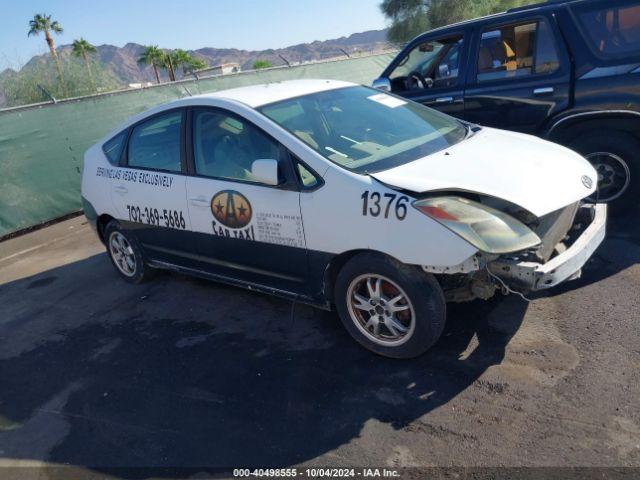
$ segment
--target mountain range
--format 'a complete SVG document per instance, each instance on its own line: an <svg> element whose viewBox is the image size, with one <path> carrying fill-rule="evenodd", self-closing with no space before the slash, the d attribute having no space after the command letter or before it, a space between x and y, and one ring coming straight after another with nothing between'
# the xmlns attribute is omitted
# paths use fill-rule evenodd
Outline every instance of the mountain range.
<svg viewBox="0 0 640 480"><path fill-rule="evenodd" d="M226 63L238 63L243 70L251 69L255 60L267 60L274 66L286 64L285 60L292 64L343 56L347 53L372 52L384 50L390 47L387 41L387 30L371 30L336 39L299 44L282 48L250 51L230 48L218 48L208 47L188 51L192 56L203 59L210 67ZM105 44L96 47L97 51L93 57L95 61L100 62L108 75L117 80L123 87L130 83L147 82L155 82L155 74L150 66L140 65L137 61L145 47L135 43L128 43L122 47ZM32 57L22 68L28 70L50 58L48 53ZM71 54L71 45L62 45L57 48L59 56L63 59ZM4 79L16 73L13 69L7 69L0 73L0 85ZM168 80L166 72L162 72L162 80Z"/></svg>

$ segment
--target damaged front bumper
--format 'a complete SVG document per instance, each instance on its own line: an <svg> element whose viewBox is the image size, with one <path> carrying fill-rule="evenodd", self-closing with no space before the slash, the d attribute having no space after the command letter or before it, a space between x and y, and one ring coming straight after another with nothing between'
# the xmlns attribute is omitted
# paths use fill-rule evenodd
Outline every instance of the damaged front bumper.
<svg viewBox="0 0 640 480"><path fill-rule="evenodd" d="M550 288L567 280L579 278L582 268L605 238L607 209L606 204L593 204L580 207L578 221L587 225L568 248L555 256L545 263L541 263L530 261L523 261L516 257L500 257L488 263L487 267L492 274L496 276L507 285L523 291L535 291Z"/></svg>

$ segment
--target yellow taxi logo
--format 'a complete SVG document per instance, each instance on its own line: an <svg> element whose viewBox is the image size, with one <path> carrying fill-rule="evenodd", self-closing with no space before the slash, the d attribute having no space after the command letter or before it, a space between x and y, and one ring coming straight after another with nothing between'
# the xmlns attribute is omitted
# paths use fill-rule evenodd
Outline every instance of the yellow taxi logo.
<svg viewBox="0 0 640 480"><path fill-rule="evenodd" d="M247 198L237 191L229 190L223 190L214 195L211 201L211 208L214 218L221 224L229 228L237 229L245 227L250 223L252 215L252 208Z"/></svg>

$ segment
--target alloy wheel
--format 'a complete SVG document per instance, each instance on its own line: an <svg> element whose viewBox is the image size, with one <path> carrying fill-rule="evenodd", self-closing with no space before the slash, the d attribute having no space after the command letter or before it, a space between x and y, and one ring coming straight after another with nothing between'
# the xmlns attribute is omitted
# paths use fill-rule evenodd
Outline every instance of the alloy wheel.
<svg viewBox="0 0 640 480"><path fill-rule="evenodd" d="M350 284L347 291L347 302L348 310L352 320L361 332L375 343L386 346L397 346L407 341L411 336L415 328L415 312L409 297L400 286L388 278L375 274L364 274L354 279Z"/></svg>
<svg viewBox="0 0 640 480"><path fill-rule="evenodd" d="M133 277L136 272L136 262L135 255L130 243L122 233L115 231L111 233L109 240L109 252L115 264L119 271L128 277Z"/></svg>

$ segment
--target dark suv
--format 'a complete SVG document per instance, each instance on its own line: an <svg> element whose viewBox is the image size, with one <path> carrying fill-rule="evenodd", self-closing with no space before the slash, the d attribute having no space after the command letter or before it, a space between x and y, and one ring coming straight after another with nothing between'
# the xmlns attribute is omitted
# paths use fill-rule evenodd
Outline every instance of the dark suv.
<svg viewBox="0 0 640 480"><path fill-rule="evenodd" d="M555 1L513 9L506 12L448 26L422 34L409 43L374 82L375 86L477 124L533 134L567 146L579 152L592 162L599 174L599 201L613 202L615 207L637 205L640 191L640 0L576 0L572 1ZM496 151L496 155L514 154L518 153Z"/></svg>

